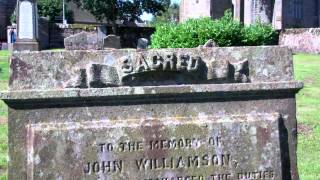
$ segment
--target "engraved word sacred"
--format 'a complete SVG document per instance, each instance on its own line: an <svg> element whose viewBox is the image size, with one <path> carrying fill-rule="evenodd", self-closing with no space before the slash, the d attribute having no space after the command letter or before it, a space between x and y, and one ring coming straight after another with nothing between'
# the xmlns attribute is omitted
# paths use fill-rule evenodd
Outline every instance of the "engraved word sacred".
<svg viewBox="0 0 320 180"><path fill-rule="evenodd" d="M184 72L188 73L195 72L199 69L199 66L201 61L201 57L192 55L185 54L181 54L177 55L174 53L165 53L161 54L157 53L149 53L148 55L140 54L133 58L128 56L122 57L120 61L121 61L121 68L123 75L123 77L127 76L146 72L159 71L171 71Z"/></svg>

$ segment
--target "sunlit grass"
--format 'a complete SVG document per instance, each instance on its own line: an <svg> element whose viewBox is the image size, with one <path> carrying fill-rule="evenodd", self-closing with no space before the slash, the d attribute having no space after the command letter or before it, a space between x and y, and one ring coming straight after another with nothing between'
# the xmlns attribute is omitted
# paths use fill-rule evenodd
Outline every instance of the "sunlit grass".
<svg viewBox="0 0 320 180"><path fill-rule="evenodd" d="M297 96L297 112L298 122L308 126L311 130L311 134L306 134L300 133L298 139L298 164L300 176L301 180L320 180L320 55L310 55L300 54L294 56L294 60L295 70L296 79L304 81L305 87Z"/></svg>

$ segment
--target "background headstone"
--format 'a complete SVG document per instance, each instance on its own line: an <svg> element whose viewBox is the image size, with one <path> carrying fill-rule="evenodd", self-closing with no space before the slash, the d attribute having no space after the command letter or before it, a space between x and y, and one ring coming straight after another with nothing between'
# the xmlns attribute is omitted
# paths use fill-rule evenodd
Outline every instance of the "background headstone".
<svg viewBox="0 0 320 180"><path fill-rule="evenodd" d="M2 43L0 49L3 50L8 50L8 43Z"/></svg>
<svg viewBox="0 0 320 180"><path fill-rule="evenodd" d="M104 40L104 48L109 48L120 49L121 47L121 43L120 36L112 35L108 35Z"/></svg>
<svg viewBox="0 0 320 180"><path fill-rule="evenodd" d="M96 33L92 33L82 32L77 34L76 34L66 38L64 40L65 49L68 50L99 50L103 49L103 40L98 38L98 37Z"/></svg>
<svg viewBox="0 0 320 180"><path fill-rule="evenodd" d="M20 51L27 50L31 51L38 50L39 50L39 45L37 40L38 38L38 13L36 0L19 0L17 4L18 5L17 22L17 41L14 45L14 50Z"/></svg>
<svg viewBox="0 0 320 180"><path fill-rule="evenodd" d="M149 41L148 39L144 38L140 38L139 40L138 38L137 49L148 49Z"/></svg>

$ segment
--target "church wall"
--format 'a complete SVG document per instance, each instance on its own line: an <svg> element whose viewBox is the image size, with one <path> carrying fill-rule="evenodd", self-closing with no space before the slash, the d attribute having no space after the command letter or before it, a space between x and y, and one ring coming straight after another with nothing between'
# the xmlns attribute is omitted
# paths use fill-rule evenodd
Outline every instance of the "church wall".
<svg viewBox="0 0 320 180"><path fill-rule="evenodd" d="M211 15L211 0L183 0L181 1L180 12L180 20L181 22L185 21L190 18L206 17L210 17Z"/></svg>
<svg viewBox="0 0 320 180"><path fill-rule="evenodd" d="M315 0L311 0L307 1L303 1L303 14L302 27L306 27L306 28L318 26L318 15L317 8L314 8L317 6L317 2L316 4ZM318 1L320 0L316 0Z"/></svg>
<svg viewBox="0 0 320 180"><path fill-rule="evenodd" d="M224 14L225 11L229 9L230 9L232 13L233 9L233 7L232 0L212 0L211 7L211 17L214 19L221 18Z"/></svg>

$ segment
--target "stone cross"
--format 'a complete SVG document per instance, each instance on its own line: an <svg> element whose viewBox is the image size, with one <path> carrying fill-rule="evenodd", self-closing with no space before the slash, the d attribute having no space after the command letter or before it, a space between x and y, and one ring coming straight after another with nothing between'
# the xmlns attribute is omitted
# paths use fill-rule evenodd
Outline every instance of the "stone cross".
<svg viewBox="0 0 320 180"><path fill-rule="evenodd" d="M20 51L27 50L33 51L35 50L39 50L39 46L37 41L38 35L38 20L37 5L36 0L18 0L17 17L17 42L14 47L14 50Z"/></svg>

